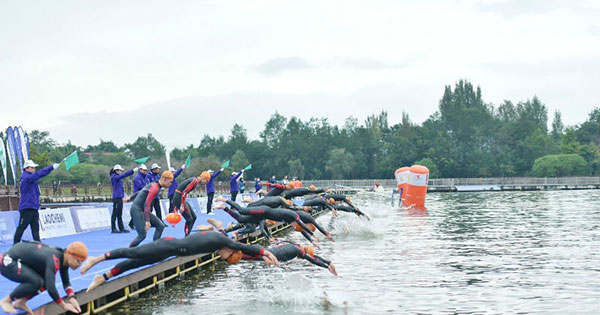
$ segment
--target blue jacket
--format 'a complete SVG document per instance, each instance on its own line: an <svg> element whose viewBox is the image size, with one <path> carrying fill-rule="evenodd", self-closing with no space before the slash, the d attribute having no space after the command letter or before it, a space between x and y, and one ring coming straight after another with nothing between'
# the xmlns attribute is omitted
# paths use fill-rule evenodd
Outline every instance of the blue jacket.
<svg viewBox="0 0 600 315"><path fill-rule="evenodd" d="M234 176L230 176L230 192L239 191L239 187L237 179L242 175L242 172L239 172L238 174Z"/></svg>
<svg viewBox="0 0 600 315"><path fill-rule="evenodd" d="M133 186L133 194L134 194L144 188L146 184L146 175L139 171L135 178L134 177Z"/></svg>
<svg viewBox="0 0 600 315"><path fill-rule="evenodd" d="M119 175L115 173L111 174L111 182L113 189L113 193L112 198L122 198L124 197L123 184L122 179L129 176L133 175L133 169Z"/></svg>
<svg viewBox="0 0 600 315"><path fill-rule="evenodd" d="M258 192L262 187L262 185L261 185L259 180L258 179L255 183L254 188L255 186L255 191Z"/></svg>
<svg viewBox="0 0 600 315"><path fill-rule="evenodd" d="M40 188L39 190L38 180L43 177L48 175L53 169L52 165L45 168L39 170L34 173L23 171L20 178L20 193L21 195L19 203L18 210L29 209L39 210L40 206L39 198L40 194Z"/></svg>
<svg viewBox="0 0 600 315"><path fill-rule="evenodd" d="M177 188L178 184L176 180L177 177L182 173L183 169L184 168L181 168L174 173L174 180L173 178L172 185L169 187L168 194L169 199L175 192Z"/></svg>
<svg viewBox="0 0 600 315"><path fill-rule="evenodd" d="M155 174L151 171L149 171L145 178L146 182L146 184L157 181L161 178L160 172L156 174ZM154 199L159 199L160 193L157 193Z"/></svg>
<svg viewBox="0 0 600 315"><path fill-rule="evenodd" d="M207 182L206 186L206 190L207 194L210 193L214 193L215 191L215 185L214 180L221 172L221 170L218 170L218 171L212 174L210 180Z"/></svg>

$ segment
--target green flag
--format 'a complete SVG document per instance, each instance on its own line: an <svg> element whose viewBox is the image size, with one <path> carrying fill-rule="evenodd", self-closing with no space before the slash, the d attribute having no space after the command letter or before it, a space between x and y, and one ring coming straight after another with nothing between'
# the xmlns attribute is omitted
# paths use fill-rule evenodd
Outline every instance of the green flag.
<svg viewBox="0 0 600 315"><path fill-rule="evenodd" d="M65 162L66 170L69 171L74 165L79 163L79 160L77 151L75 151L63 160Z"/></svg>
<svg viewBox="0 0 600 315"><path fill-rule="evenodd" d="M185 164L185 168L188 168L190 166L191 162L191 156L192 155L188 154Z"/></svg>
<svg viewBox="0 0 600 315"><path fill-rule="evenodd" d="M141 158L134 160L136 163L141 164L145 163L149 158L150 157L143 157L145 158Z"/></svg>
<svg viewBox="0 0 600 315"><path fill-rule="evenodd" d="M229 164L230 160L228 160L222 164L221 167L221 168L225 168L229 166Z"/></svg>
<svg viewBox="0 0 600 315"><path fill-rule="evenodd" d="M246 171L251 169L252 167L252 165L250 164L243 169L245 171Z"/></svg>

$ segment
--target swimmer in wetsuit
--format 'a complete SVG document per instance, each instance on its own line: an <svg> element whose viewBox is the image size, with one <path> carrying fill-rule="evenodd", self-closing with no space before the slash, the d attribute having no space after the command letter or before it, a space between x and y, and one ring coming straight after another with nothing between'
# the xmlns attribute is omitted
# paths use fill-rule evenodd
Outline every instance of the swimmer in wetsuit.
<svg viewBox="0 0 600 315"><path fill-rule="evenodd" d="M186 236L189 234L197 217L194 211L191 207L186 201L187 195L199 184L206 185L211 178L211 174L207 171L203 171L199 177L191 177L186 179L181 182L175 191L172 199L173 201L173 207L174 211L180 212L184 218L186 222L184 226L184 232Z"/></svg>
<svg viewBox="0 0 600 315"><path fill-rule="evenodd" d="M274 255L259 245L248 245L234 241L220 232L206 231L190 234L182 239L177 239L169 236L135 248L118 248L96 257L90 257L88 261L82 266L81 273L84 274L92 267L101 261L122 258L130 258L120 262L111 269L102 275L96 275L86 292L87 292L99 286L111 278L129 270L161 261L172 256L187 256L217 251L221 258L232 264L239 262L243 253L263 260L268 265L278 265L278 260Z"/></svg>
<svg viewBox="0 0 600 315"><path fill-rule="evenodd" d="M295 258L299 258L304 259L316 265L327 269L332 273L337 276L337 273L333 264L329 261L319 256L315 255L313 246L300 246L300 245L288 242L282 242L274 246L269 247L267 250L275 256L280 263L291 260ZM222 222L212 219L207 219L207 222L219 230L223 230ZM249 260L257 260L261 257L246 254L242 255L242 259Z"/></svg>
<svg viewBox="0 0 600 315"><path fill-rule="evenodd" d="M46 290L54 301L67 312L80 313L81 309L74 296L74 292L70 284L68 268L76 270L87 257L88 252L86 246L81 242L73 242L65 249L38 242L22 242L16 244L0 255L0 273L7 278L20 284L7 296L0 301L0 305L6 313L17 313L16 308L24 310L29 314L33 314L32 310L25 304L27 300ZM55 287L55 275L59 271L67 297L64 301Z"/></svg>
<svg viewBox="0 0 600 315"><path fill-rule="evenodd" d="M354 213L358 216L364 216L368 219L370 220L370 217L361 211L355 206L351 203L350 198L344 195L340 194L327 194L322 196L327 200L333 199L336 203L332 206L337 210L347 212ZM342 202L346 203L346 205L343 205Z"/></svg>
<svg viewBox="0 0 600 315"><path fill-rule="evenodd" d="M130 244L130 247L135 247L146 238L146 234L151 225L156 228L153 239L156 240L160 238L165 226L163 222L156 216L150 212L153 203L154 197L158 195L160 188L168 188L172 183L173 177L173 173L169 171L164 171L158 181L147 184L144 188L132 196L133 200L133 203L130 210L131 217L138 234Z"/></svg>
<svg viewBox="0 0 600 315"><path fill-rule="evenodd" d="M281 193L281 196L286 199L291 199L297 197L304 196L308 194L319 194L327 192L331 192L331 190L329 189L316 189L316 186L312 185L308 188L303 187L299 188L294 188L290 190L287 190Z"/></svg>
<svg viewBox="0 0 600 315"><path fill-rule="evenodd" d="M214 200L224 202L230 206L230 209L224 205L221 207L240 223L249 223L258 224L262 221L268 219L282 222L291 223L293 222L303 229L302 233L304 237L318 247L318 246L312 239L313 233L302 221L299 216L295 211L279 208L275 208L275 209L265 206L249 208L245 208L236 203L226 199L221 195Z"/></svg>

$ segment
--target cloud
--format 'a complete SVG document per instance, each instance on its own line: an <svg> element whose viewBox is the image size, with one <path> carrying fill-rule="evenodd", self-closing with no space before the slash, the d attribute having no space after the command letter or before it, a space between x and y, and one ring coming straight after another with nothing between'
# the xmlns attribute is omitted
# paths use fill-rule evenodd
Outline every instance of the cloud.
<svg viewBox="0 0 600 315"><path fill-rule="evenodd" d="M360 70L376 70L395 69L406 68L409 64L401 63L388 63L380 60L367 58L359 58L346 57L342 58L337 58L331 61L332 64L336 64L342 67Z"/></svg>
<svg viewBox="0 0 600 315"><path fill-rule="evenodd" d="M260 73L267 75L276 75L281 73L285 71L294 70L301 70L314 68L308 62L301 58L295 57L288 57L286 58L282 58L270 59L259 65L255 69Z"/></svg>
<svg viewBox="0 0 600 315"><path fill-rule="evenodd" d="M573 0L529 0L525 1L517 0L508 0L506 1L496 1L485 3L479 3L474 7L485 12L489 12L501 15L507 18L514 18L523 15L531 15L544 14L559 9L575 8L578 7L577 1Z"/></svg>

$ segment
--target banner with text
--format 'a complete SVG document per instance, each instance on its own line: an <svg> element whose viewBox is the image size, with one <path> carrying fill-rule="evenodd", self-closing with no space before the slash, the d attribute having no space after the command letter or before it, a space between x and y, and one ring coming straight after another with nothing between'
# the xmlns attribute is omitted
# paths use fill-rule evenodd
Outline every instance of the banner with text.
<svg viewBox="0 0 600 315"><path fill-rule="evenodd" d="M71 213L70 208L58 208L54 209L39 210L40 232L40 236L42 239L62 236L75 234L77 233L75 227Z"/></svg>

